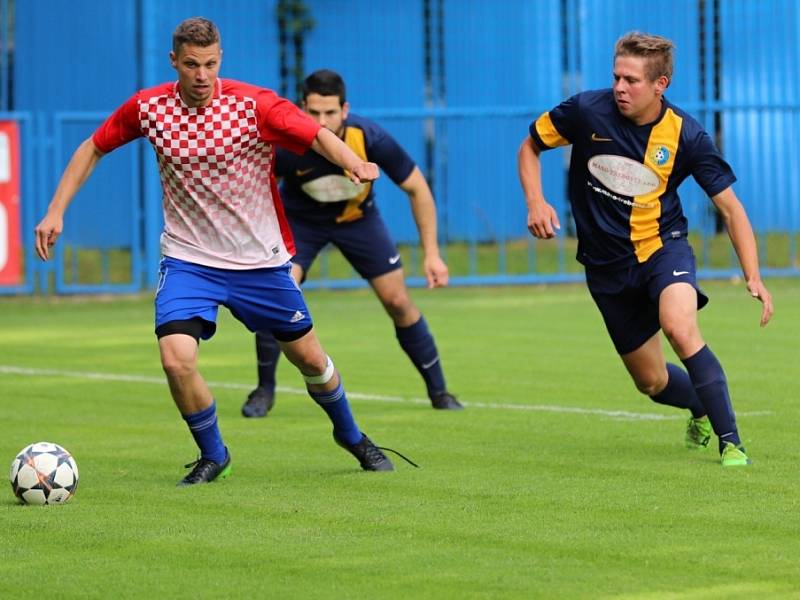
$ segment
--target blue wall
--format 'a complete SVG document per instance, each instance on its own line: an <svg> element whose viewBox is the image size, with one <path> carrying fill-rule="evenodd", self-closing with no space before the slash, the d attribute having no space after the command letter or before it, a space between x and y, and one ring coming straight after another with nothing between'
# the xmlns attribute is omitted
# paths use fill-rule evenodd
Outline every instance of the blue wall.
<svg viewBox="0 0 800 600"><path fill-rule="evenodd" d="M721 2L717 38L710 27L713 3L677 0L666 11L649 8L636 0L427 0L432 12L430 80L426 82L424 0L306 0L316 25L306 37L305 69L332 68L345 75L352 111L377 119L395 135L430 177L436 194L442 241L500 241L526 238L525 211L516 174L516 152L531 120L574 91L610 85L613 43L625 30L638 29L668 36L676 42L676 74L667 96L694 113L714 135L717 121L721 127L720 143L739 177L737 189L758 231L797 231L800 226L796 193L800 170L796 150L800 135L800 9L795 1ZM23 141L47 158L31 194L37 217L41 214L74 147L136 89L174 78L168 59L173 27L186 16L205 15L220 25L224 51L222 75L278 89L280 84L276 0L115 0L112 4L91 0L16 2L13 109L35 115ZM153 285L161 223L159 182L150 148L137 142L105 159L69 213L63 241L77 247L124 248L137 254L133 285ZM418 238L406 197L386 179L377 184L378 203L398 241L413 242ZM569 219L564 187L567 152L559 150L545 154L545 193L565 219ZM711 234L715 219L708 201L692 181L681 190L691 226ZM719 95L716 99L712 78L701 78L701 64L714 64L714 42L719 43Z"/></svg>

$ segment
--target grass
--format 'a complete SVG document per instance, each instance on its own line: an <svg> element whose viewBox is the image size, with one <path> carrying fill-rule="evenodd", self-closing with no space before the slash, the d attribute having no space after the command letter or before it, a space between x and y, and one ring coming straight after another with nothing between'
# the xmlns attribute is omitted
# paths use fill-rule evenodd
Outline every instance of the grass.
<svg viewBox="0 0 800 600"><path fill-rule="evenodd" d="M280 393L273 415L253 422L239 417L239 408L255 377L254 339L223 310L217 336L201 348L201 367L216 394L222 429L234 459L233 475L224 482L185 490L174 487L196 450L172 404L158 364L150 298L0 298L5 323L0 332L0 454L7 462L26 444L41 440L58 442L74 453L82 475L76 497L62 507L29 507L17 504L9 486L0 498L0 596L25 598L55 590L61 598L377 597L382 598L797 598L798 521L796 351L800 330L800 286L796 280L769 281L777 309L772 325L758 329L759 308L740 284L705 282L712 303L700 313L705 337L725 366L741 430L754 464L746 469L722 470L715 452L693 453L682 448L684 415L637 395L608 340L600 318L583 286L414 290L414 296L434 331L451 388L469 407L462 413L440 413L426 408L422 383L395 342L390 322L367 290L308 293L320 337L341 370L360 426L377 442L401 450L423 466L418 471L398 460L396 474L362 473L353 459L333 444L326 417L300 390L300 380L284 359L279 368Z"/></svg>

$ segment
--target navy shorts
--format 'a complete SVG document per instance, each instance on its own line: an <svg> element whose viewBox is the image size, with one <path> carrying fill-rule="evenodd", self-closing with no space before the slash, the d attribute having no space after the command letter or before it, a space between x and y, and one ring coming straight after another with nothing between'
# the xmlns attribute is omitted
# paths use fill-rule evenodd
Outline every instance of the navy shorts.
<svg viewBox="0 0 800 600"><path fill-rule="evenodd" d="M209 339L214 335L219 304L224 306L251 331L271 331L279 334L296 332L312 327L312 319L300 290L290 275L290 262L280 267L243 270L222 269L200 265L165 256L160 262L160 275L155 297L155 328L172 321L198 318L203 321L201 339Z"/></svg>
<svg viewBox="0 0 800 600"><path fill-rule="evenodd" d="M296 254L292 261L302 267L305 276L321 250L329 243L337 247L362 278L369 280L402 267L400 256L387 228L376 208L366 213L361 219L343 223L319 223L288 215L289 220L296 247Z"/></svg>
<svg viewBox="0 0 800 600"><path fill-rule="evenodd" d="M589 290L601 313L617 352L621 355L627 354L637 349L660 330L658 303L661 292L670 284L681 282L690 283L697 290L698 310L706 305L709 299L699 287L696 280L696 261L691 247L683 237L679 240L669 241L649 258L646 262L622 268L586 268L586 277Z"/></svg>

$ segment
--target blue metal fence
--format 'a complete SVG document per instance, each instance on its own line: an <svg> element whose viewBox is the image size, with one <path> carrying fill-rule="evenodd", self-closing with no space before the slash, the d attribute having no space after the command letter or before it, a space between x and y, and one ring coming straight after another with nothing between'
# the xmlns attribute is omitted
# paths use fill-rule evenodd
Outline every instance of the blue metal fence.
<svg viewBox="0 0 800 600"><path fill-rule="evenodd" d="M573 92L610 85L613 43L619 35L634 28L664 35L676 41L676 74L667 96L697 116L718 140L740 178L736 188L766 249L766 236L784 236L787 241L770 273L800 275L797 244L800 220L796 191L800 172L796 150L800 128L800 7L791 0L720 2L677 0L666 13L649 9L636 0L505 0L497 3L480 0L306 0L315 25L305 38L305 71L328 66L343 73L353 111L381 121L409 151L430 178L437 200L442 245L467 247L467 268L453 279L458 284L580 280L581 272L573 263L574 239L562 234L555 243L556 263L544 269L539 258L552 247L530 239L525 226L525 209L516 175L516 152L531 120ZM54 263L46 265L33 258L30 232L45 208L70 153L104 117L136 89L174 78L167 56L175 23L200 13L216 21L223 35L223 75L279 89L277 0L120 0L107 4L92 0L15 2L0 0L0 51L0 107L23 122L23 224L26 273L21 287L0 289L0 293L127 291L155 285L161 217L160 186L151 149L140 141L105 158L71 208ZM378 203L398 242L415 245L417 235L405 195L385 179L376 186ZM693 181L681 190L691 227L699 233L701 261L707 256L718 227L710 204ZM566 150L544 154L544 190L569 228L569 208L565 198ZM737 269L732 261L729 266L704 264L704 275L729 275ZM333 281L323 278L317 285L346 286L358 284L357 278ZM488 268L480 259L487 247L492 254ZM113 279L121 267L129 269L128 277ZM92 281L80 280L79 272L92 271ZM14 13L14 32L8 28L10 6Z"/></svg>
<svg viewBox="0 0 800 600"><path fill-rule="evenodd" d="M142 289L142 244L141 165L141 149L134 144L115 151L116 169L99 167L84 187L86 197L96 199L92 202L76 201L65 214L63 239L54 247L55 293L71 293L134 292ZM70 158L70 149L76 148L105 117L105 113L69 111L54 113L52 125L53 137L52 181L54 186L63 167ZM115 253L120 257L127 269L115 268L113 272L127 271L127 277L112 274L112 257ZM95 273L96 282L86 282L80 275L88 270Z"/></svg>

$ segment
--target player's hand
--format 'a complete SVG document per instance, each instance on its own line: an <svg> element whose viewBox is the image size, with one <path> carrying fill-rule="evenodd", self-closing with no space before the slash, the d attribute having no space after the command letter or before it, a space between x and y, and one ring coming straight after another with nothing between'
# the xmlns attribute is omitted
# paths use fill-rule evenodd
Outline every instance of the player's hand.
<svg viewBox="0 0 800 600"><path fill-rule="evenodd" d="M50 248L55 244L63 229L63 218L59 215L54 215L49 212L35 228L35 249L39 257L43 260L48 260L50 256Z"/></svg>
<svg viewBox="0 0 800 600"><path fill-rule="evenodd" d="M747 282L747 288L752 297L756 298L762 302L762 311L760 325L763 327L767 325L773 315L774 311L771 295L760 279L756 279Z"/></svg>
<svg viewBox="0 0 800 600"><path fill-rule="evenodd" d="M449 282L449 271L447 266L441 258L438 256L430 258L426 257L423 266L429 289L447 286Z"/></svg>
<svg viewBox="0 0 800 600"><path fill-rule="evenodd" d="M367 182L376 180L381 175L378 167L376 163L362 161L347 172L350 179L355 183Z"/></svg>
<svg viewBox="0 0 800 600"><path fill-rule="evenodd" d="M560 224L557 213L553 207L545 201L530 204L528 214L527 223L528 229L533 236L540 239L549 239L555 237L557 230L560 230Z"/></svg>

